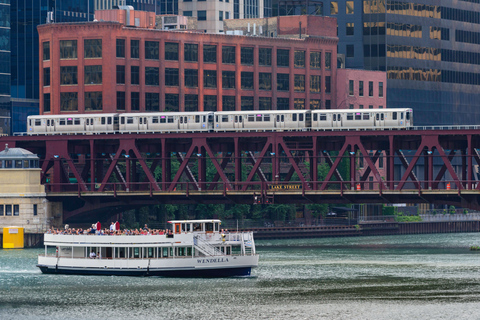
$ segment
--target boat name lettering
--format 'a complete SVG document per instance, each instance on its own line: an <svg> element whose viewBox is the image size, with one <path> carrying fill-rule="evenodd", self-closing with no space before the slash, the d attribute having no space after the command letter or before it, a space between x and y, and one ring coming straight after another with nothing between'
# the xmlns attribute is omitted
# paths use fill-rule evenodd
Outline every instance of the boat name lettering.
<svg viewBox="0 0 480 320"><path fill-rule="evenodd" d="M197 263L216 263L227 262L230 260L227 258L211 258L209 259L197 259Z"/></svg>

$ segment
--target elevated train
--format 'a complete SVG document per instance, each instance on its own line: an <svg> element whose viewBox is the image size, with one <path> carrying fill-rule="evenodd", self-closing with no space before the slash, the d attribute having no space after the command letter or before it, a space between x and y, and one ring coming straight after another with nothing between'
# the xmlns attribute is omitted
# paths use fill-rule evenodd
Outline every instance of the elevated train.
<svg viewBox="0 0 480 320"><path fill-rule="evenodd" d="M220 132L243 131L300 131L337 130L406 129L413 126L413 110L408 108L395 109L359 109L315 110L290 110L280 111L274 110L203 112L168 112L79 114L45 115L29 116L27 122L27 135L85 134L169 133L184 132Z"/></svg>

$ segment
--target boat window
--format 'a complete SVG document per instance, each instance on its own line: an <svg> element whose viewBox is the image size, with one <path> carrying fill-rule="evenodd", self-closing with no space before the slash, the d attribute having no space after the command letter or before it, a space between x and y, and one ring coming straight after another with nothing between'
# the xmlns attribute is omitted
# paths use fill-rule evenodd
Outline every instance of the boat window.
<svg viewBox="0 0 480 320"><path fill-rule="evenodd" d="M148 255L146 256L149 258L153 258L154 256L154 248L148 247L150 248L146 248L147 250Z"/></svg>
<svg viewBox="0 0 480 320"><path fill-rule="evenodd" d="M397 120L397 112L393 112L392 115L392 120Z"/></svg>
<svg viewBox="0 0 480 320"><path fill-rule="evenodd" d="M354 118L353 113L347 113L347 120L353 120Z"/></svg>
<svg viewBox="0 0 480 320"><path fill-rule="evenodd" d="M182 226L182 232L189 232L191 231L190 229L190 225L191 227L190 223L183 223Z"/></svg>
<svg viewBox="0 0 480 320"><path fill-rule="evenodd" d="M369 113L363 113L363 120L369 120L370 116L369 118Z"/></svg>
<svg viewBox="0 0 480 320"><path fill-rule="evenodd" d="M194 223L193 226L193 231L202 231L202 228L200 223Z"/></svg>
<svg viewBox="0 0 480 320"><path fill-rule="evenodd" d="M186 255L189 256L193 256L192 252L192 248L190 247L185 248L187 249L187 251Z"/></svg>
<svg viewBox="0 0 480 320"><path fill-rule="evenodd" d="M140 258L140 248L136 247L134 248L133 249L133 258Z"/></svg>
<svg viewBox="0 0 480 320"><path fill-rule="evenodd" d="M168 257L168 248L164 247L166 248L162 248L162 257Z"/></svg>
<svg viewBox="0 0 480 320"><path fill-rule="evenodd" d="M219 231L219 223L215 223L215 231Z"/></svg>
<svg viewBox="0 0 480 320"><path fill-rule="evenodd" d="M205 223L205 228L206 230L204 231L211 232L213 231L213 223Z"/></svg>

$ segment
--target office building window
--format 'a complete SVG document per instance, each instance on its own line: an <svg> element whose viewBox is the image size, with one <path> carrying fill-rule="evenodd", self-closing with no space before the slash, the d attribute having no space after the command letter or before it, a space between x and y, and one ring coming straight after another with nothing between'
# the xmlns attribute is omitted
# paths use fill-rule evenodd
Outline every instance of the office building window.
<svg viewBox="0 0 480 320"><path fill-rule="evenodd" d="M85 39L84 42L84 57L87 58L101 58L102 56L102 40L100 39Z"/></svg>
<svg viewBox="0 0 480 320"><path fill-rule="evenodd" d="M349 104L349 109L354 109L354 104Z"/></svg>
<svg viewBox="0 0 480 320"><path fill-rule="evenodd" d="M373 97L373 82L371 81L369 81L369 97Z"/></svg>
<svg viewBox="0 0 480 320"><path fill-rule="evenodd" d="M379 90L378 88L379 92L379 97L383 97L383 82L379 82Z"/></svg>
<svg viewBox="0 0 480 320"><path fill-rule="evenodd" d="M304 92L305 90L305 75L294 75L294 91L299 92Z"/></svg>
<svg viewBox="0 0 480 320"><path fill-rule="evenodd" d="M325 93L331 93L331 76L326 76L325 79Z"/></svg>
<svg viewBox="0 0 480 320"><path fill-rule="evenodd" d="M271 73L259 73L259 90L271 90L272 88L272 82L271 77L272 79Z"/></svg>
<svg viewBox="0 0 480 320"><path fill-rule="evenodd" d="M131 40L130 43L130 55L132 59L138 59L139 57L139 47L140 41L138 40Z"/></svg>
<svg viewBox="0 0 480 320"><path fill-rule="evenodd" d="M78 111L78 96L77 92L61 92L60 95L60 111Z"/></svg>
<svg viewBox="0 0 480 320"><path fill-rule="evenodd" d="M373 105L369 105L369 109L373 109Z"/></svg>
<svg viewBox="0 0 480 320"><path fill-rule="evenodd" d="M140 93L138 92L131 92L131 111L139 111L140 109Z"/></svg>
<svg viewBox="0 0 480 320"><path fill-rule="evenodd" d="M131 66L131 84L134 85L139 85L139 81L140 75L139 66Z"/></svg>
<svg viewBox="0 0 480 320"><path fill-rule="evenodd" d="M179 95L177 94L165 94L165 110L163 111L170 112L178 112L179 110Z"/></svg>
<svg viewBox="0 0 480 320"><path fill-rule="evenodd" d="M44 112L50 112L51 110L51 100L50 93L44 93L43 96L43 108Z"/></svg>
<svg viewBox="0 0 480 320"><path fill-rule="evenodd" d="M354 57L354 45L346 45L346 57Z"/></svg>
<svg viewBox="0 0 480 320"><path fill-rule="evenodd" d="M159 58L159 42L155 41L145 41L145 59L154 60L158 60Z"/></svg>
<svg viewBox="0 0 480 320"><path fill-rule="evenodd" d="M199 10L198 12L197 10L197 17L198 21L206 21L207 19L207 11L203 10Z"/></svg>
<svg viewBox="0 0 480 320"><path fill-rule="evenodd" d="M235 87L235 71L222 71L222 88L225 89L234 89Z"/></svg>
<svg viewBox="0 0 480 320"><path fill-rule="evenodd" d="M121 91L117 91L117 101L116 106L117 110L122 111L126 110L125 109L125 92Z"/></svg>
<svg viewBox="0 0 480 320"><path fill-rule="evenodd" d="M364 95L364 81L359 81L359 96L363 97Z"/></svg>
<svg viewBox="0 0 480 320"><path fill-rule="evenodd" d="M310 78L310 92L315 93L320 93L321 91L321 76L317 75L311 75Z"/></svg>
<svg viewBox="0 0 480 320"><path fill-rule="evenodd" d="M310 52L310 68L313 69L321 69L321 52Z"/></svg>
<svg viewBox="0 0 480 320"><path fill-rule="evenodd" d="M116 57L119 58L125 58L125 39L116 39Z"/></svg>
<svg viewBox="0 0 480 320"><path fill-rule="evenodd" d="M217 111L217 96L215 95L204 95L204 111L213 111L213 112Z"/></svg>
<svg viewBox="0 0 480 320"><path fill-rule="evenodd" d="M178 61L179 51L179 45L178 43L174 43L166 42L165 45L165 60L169 60Z"/></svg>
<svg viewBox="0 0 480 320"><path fill-rule="evenodd" d="M346 23L346 35L349 36L353 36L354 34L354 23Z"/></svg>
<svg viewBox="0 0 480 320"><path fill-rule="evenodd" d="M252 97L246 96L242 96L241 99L241 111L253 111L254 109L254 98Z"/></svg>
<svg viewBox="0 0 480 320"><path fill-rule="evenodd" d="M241 72L241 89L246 90L253 90L254 88L254 73L252 72Z"/></svg>
<svg viewBox="0 0 480 320"><path fill-rule="evenodd" d="M330 14L333 15L337 15L338 13L338 2L336 1L331 1L330 4Z"/></svg>
<svg viewBox="0 0 480 320"><path fill-rule="evenodd" d="M19 205L13 205L13 215L15 216L19 216Z"/></svg>
<svg viewBox="0 0 480 320"><path fill-rule="evenodd" d="M37 204L33 204L33 215L36 216L38 215L38 206Z"/></svg>
<svg viewBox="0 0 480 320"><path fill-rule="evenodd" d="M346 1L346 14L354 14L354 1Z"/></svg>
<svg viewBox="0 0 480 320"><path fill-rule="evenodd" d="M227 64L235 64L235 47L233 46L222 46L222 63Z"/></svg>
<svg viewBox="0 0 480 320"><path fill-rule="evenodd" d="M223 21L223 11L219 11L219 21Z"/></svg>
<svg viewBox="0 0 480 320"><path fill-rule="evenodd" d="M272 110L272 98L270 97L259 97L259 110Z"/></svg>
<svg viewBox="0 0 480 320"><path fill-rule="evenodd" d="M78 84L77 73L77 67L75 66L61 66L60 69L60 84L63 85L74 85Z"/></svg>
<svg viewBox="0 0 480 320"><path fill-rule="evenodd" d="M50 68L44 68L43 71L43 86L50 86Z"/></svg>
<svg viewBox="0 0 480 320"><path fill-rule="evenodd" d="M235 96L222 96L222 110L225 111L235 111Z"/></svg>
<svg viewBox="0 0 480 320"><path fill-rule="evenodd" d="M77 57L77 41L75 40L60 40L60 59L76 59Z"/></svg>
<svg viewBox="0 0 480 320"><path fill-rule="evenodd" d="M117 65L116 68L116 83L119 84L125 84L125 66L123 65Z"/></svg>
<svg viewBox="0 0 480 320"><path fill-rule="evenodd" d="M204 70L204 88L216 88L217 86L217 71L215 70Z"/></svg>
<svg viewBox="0 0 480 320"><path fill-rule="evenodd" d="M100 111L103 109L103 105L102 92L85 92L85 111Z"/></svg>
<svg viewBox="0 0 480 320"><path fill-rule="evenodd" d="M244 65L253 65L254 61L254 48L252 47L241 47L241 64Z"/></svg>
<svg viewBox="0 0 480 320"><path fill-rule="evenodd" d="M145 67L145 85L156 86L160 85L159 84L159 68L157 67Z"/></svg>
<svg viewBox="0 0 480 320"><path fill-rule="evenodd" d="M185 111L188 112L197 112L198 110L198 95L194 94L186 94L185 97Z"/></svg>
<svg viewBox="0 0 480 320"><path fill-rule="evenodd" d="M277 66L282 67L288 67L289 65L289 52L291 52L287 49L277 49Z"/></svg>
<svg viewBox="0 0 480 320"><path fill-rule="evenodd" d="M331 68L331 52L325 52L325 68L326 70L330 70Z"/></svg>
<svg viewBox="0 0 480 320"><path fill-rule="evenodd" d="M154 93L146 92L145 95L145 111L160 111L160 104L159 97L159 93Z"/></svg>
<svg viewBox="0 0 480 320"><path fill-rule="evenodd" d="M190 44L186 43L185 45L184 43L184 52L185 58L184 56L184 61L191 62L197 62L198 60L198 45L196 44Z"/></svg>
<svg viewBox="0 0 480 320"><path fill-rule="evenodd" d="M354 80L349 80L349 95L352 96L354 95Z"/></svg>
<svg viewBox="0 0 480 320"><path fill-rule="evenodd" d="M301 98L295 98L294 101L294 109L297 110L304 110L305 108L305 99Z"/></svg>
<svg viewBox="0 0 480 320"><path fill-rule="evenodd" d="M277 110L289 110L289 98L277 98Z"/></svg>
<svg viewBox="0 0 480 320"><path fill-rule="evenodd" d="M217 54L216 49L217 51L217 46L215 45L204 45L203 48L203 59L204 63L216 63L217 59Z"/></svg>
<svg viewBox="0 0 480 320"><path fill-rule="evenodd" d="M43 59L44 61L49 60L50 60L50 43L48 42L43 42Z"/></svg>
<svg viewBox="0 0 480 320"><path fill-rule="evenodd" d="M272 62L272 49L270 48L259 48L259 65L262 66L271 66Z"/></svg>
<svg viewBox="0 0 480 320"><path fill-rule="evenodd" d="M179 70L176 68L165 68L165 85L168 86L179 86Z"/></svg>
<svg viewBox="0 0 480 320"><path fill-rule="evenodd" d="M190 17L194 16L193 15L193 12L191 11L183 11L183 16ZM184 2L191 2L191 0L184 0Z"/></svg>
<svg viewBox="0 0 480 320"><path fill-rule="evenodd" d="M319 99L310 99L310 108L311 110L320 109L321 107L321 100Z"/></svg>
<svg viewBox="0 0 480 320"><path fill-rule="evenodd" d="M364 105L359 105L359 109L364 109Z"/></svg>
<svg viewBox="0 0 480 320"><path fill-rule="evenodd" d="M102 84L102 67L101 65L98 65L94 66L85 66L84 69L84 83L87 84Z"/></svg>
<svg viewBox="0 0 480 320"><path fill-rule="evenodd" d="M305 51L294 51L294 66L297 68L305 68Z"/></svg>
<svg viewBox="0 0 480 320"><path fill-rule="evenodd" d="M289 74L282 74L278 73L277 76L277 90L280 91L288 91L289 89Z"/></svg>
<svg viewBox="0 0 480 320"><path fill-rule="evenodd" d="M7 216L11 216L12 214L12 206L11 204L7 204L6 206L5 204L5 215Z"/></svg>
<svg viewBox="0 0 480 320"><path fill-rule="evenodd" d="M185 83L185 87L194 87L192 88L198 87L198 70L196 69L185 69L184 71Z"/></svg>

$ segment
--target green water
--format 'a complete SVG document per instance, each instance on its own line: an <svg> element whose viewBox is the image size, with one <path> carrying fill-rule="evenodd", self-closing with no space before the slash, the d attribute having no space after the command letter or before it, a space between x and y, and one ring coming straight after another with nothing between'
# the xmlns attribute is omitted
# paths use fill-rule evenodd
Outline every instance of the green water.
<svg viewBox="0 0 480 320"><path fill-rule="evenodd" d="M0 250L0 319L258 319L480 319L480 252L469 251L470 245L480 245L480 234L447 234L344 238L257 241L257 250L260 255L260 264L249 278L201 279L150 278L85 276L44 275L35 267L36 257L43 249Z"/></svg>

